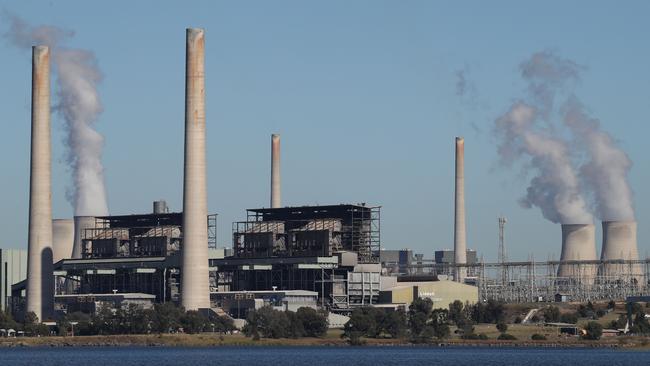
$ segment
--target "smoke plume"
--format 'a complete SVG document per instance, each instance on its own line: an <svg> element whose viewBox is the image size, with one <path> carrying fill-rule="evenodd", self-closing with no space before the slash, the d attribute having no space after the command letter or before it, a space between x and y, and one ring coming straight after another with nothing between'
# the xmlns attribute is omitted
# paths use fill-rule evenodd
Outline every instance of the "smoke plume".
<svg viewBox="0 0 650 366"><path fill-rule="evenodd" d="M92 51L60 47L61 43L74 36L74 32L53 26L31 26L16 16L4 12L3 17L11 25L3 35L10 43L19 48L28 49L35 45L47 45L51 48L56 76L56 88L57 102L54 108L64 119L64 128L67 134L65 139L66 149L66 161L72 172L72 186L68 188L67 197L74 209L74 214L80 216L107 215L108 211L104 179L104 169L101 161L104 139L93 127L102 111L102 107L97 87L103 78L96 59Z"/></svg>
<svg viewBox="0 0 650 366"><path fill-rule="evenodd" d="M507 113L497 119L495 126L495 133L499 140L498 151L502 161L511 164L516 160L527 158L526 169L535 173L528 186L526 195L520 199L520 203L523 207L530 208L535 205L540 208L544 217L555 223L591 223L593 219L579 190L579 181L570 161L567 144L562 140L544 131L536 130L535 124L539 117L536 109L532 106L521 101L513 103Z"/></svg>
<svg viewBox="0 0 650 366"><path fill-rule="evenodd" d="M580 168L580 174L586 185L593 193L595 200L594 205L598 216L604 221L633 221L635 216L633 206L632 191L628 183L627 179L632 163L627 154L618 147L612 136L600 129L600 121L589 116L580 101L575 98L570 98L566 103L564 109L564 122L572 131L577 144L587 151L588 159Z"/></svg>
<svg viewBox="0 0 650 366"><path fill-rule="evenodd" d="M526 172L535 171L535 176L530 180L526 196L519 201L525 207L538 206L546 218L553 222L571 224L593 222L588 208L592 206L600 219L607 220L633 220L632 192L627 181L627 176L631 167L631 160L616 144L614 139L600 128L599 121L589 116L577 97L570 92L570 85L580 81L580 73L585 69L573 61L562 58L549 51L536 53L520 64L521 76L526 83L528 100L515 102L507 113L495 120L494 133L498 140L498 151L501 161L507 165L523 160ZM584 197L591 198L590 205ZM562 108L555 108L558 103Z"/></svg>

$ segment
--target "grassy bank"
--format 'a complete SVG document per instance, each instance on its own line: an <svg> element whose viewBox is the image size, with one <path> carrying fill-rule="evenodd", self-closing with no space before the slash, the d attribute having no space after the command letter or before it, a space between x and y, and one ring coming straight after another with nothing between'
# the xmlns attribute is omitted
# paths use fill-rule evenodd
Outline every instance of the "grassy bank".
<svg viewBox="0 0 650 366"><path fill-rule="evenodd" d="M96 336L56 337L0 338L0 347L42 346L46 347L93 346L160 346L185 347L251 346L348 346L347 342L340 338L340 331L330 331L324 338L272 339L263 339L255 341L240 334L219 336L214 334L199 334L195 335L183 334ZM648 348L650 339L641 337L625 337L605 338L598 341L587 341L576 338L556 337L550 337L545 341L532 341L528 338L523 338L513 341L500 341L495 339L490 335L492 339L484 340L465 340L454 338L432 342L431 346L473 346L496 347L571 347L590 348L595 347L622 348ZM412 345L405 339L364 339L367 346L408 346ZM523 333L517 332L515 334L523 335Z"/></svg>

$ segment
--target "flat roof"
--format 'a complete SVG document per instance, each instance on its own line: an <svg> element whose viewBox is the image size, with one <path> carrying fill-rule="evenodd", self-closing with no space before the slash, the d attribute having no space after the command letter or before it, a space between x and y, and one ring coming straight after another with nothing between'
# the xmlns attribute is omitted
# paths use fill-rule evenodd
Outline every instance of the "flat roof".
<svg viewBox="0 0 650 366"><path fill-rule="evenodd" d="M69 298L87 297L106 298L112 298L135 299L155 299L156 297L155 295L143 293L89 293L87 294L73 294L55 295L55 299L58 298L64 299Z"/></svg>
<svg viewBox="0 0 650 366"><path fill-rule="evenodd" d="M210 292L211 295L223 295L246 294L253 294L257 295L274 294L280 294L300 296L318 296L318 292L305 290L256 290L254 291L230 291L214 292Z"/></svg>

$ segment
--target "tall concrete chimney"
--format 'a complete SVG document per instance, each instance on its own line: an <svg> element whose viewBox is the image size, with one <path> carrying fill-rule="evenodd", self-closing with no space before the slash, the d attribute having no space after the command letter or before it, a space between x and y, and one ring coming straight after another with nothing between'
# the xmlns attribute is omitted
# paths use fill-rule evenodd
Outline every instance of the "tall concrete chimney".
<svg viewBox="0 0 650 366"><path fill-rule="evenodd" d="M82 258L83 250L83 240L85 237L86 229L92 229L96 227L96 218L93 216L74 216L74 235L72 255L72 259L78 259Z"/></svg>
<svg viewBox="0 0 650 366"><path fill-rule="evenodd" d="M560 261L576 261L597 260L595 240L595 226L592 224L561 224L562 234L562 245ZM596 275L597 266L592 264L581 264L577 265L564 263L558 267L558 277L563 277L562 281L571 282L593 283Z"/></svg>
<svg viewBox="0 0 650 366"><path fill-rule="evenodd" d="M456 137L455 144L455 210L454 233L454 263L463 265L466 264L466 234L465 211L464 186L464 139L461 137ZM466 267L456 267L455 276L455 280L459 282L463 282L466 275Z"/></svg>
<svg viewBox="0 0 650 366"><path fill-rule="evenodd" d="M32 104L31 151L29 218L26 311L35 313L38 318L42 321L51 317L53 312L54 290L53 269L52 232L51 186L51 142L50 119L50 52L47 46L34 46L32 50Z"/></svg>
<svg viewBox="0 0 650 366"><path fill-rule="evenodd" d="M271 208L277 208L281 207L281 188L280 165L280 135L276 134L273 134L271 139L272 143L271 150Z"/></svg>
<svg viewBox="0 0 650 366"><path fill-rule="evenodd" d="M601 261L622 260L638 260L637 237L637 224L633 221L602 221L603 236L601 256ZM600 270L600 275L608 277L612 280L621 279L624 275L629 274L633 275L637 280L641 280L642 274L641 266L637 264L632 265L616 263L604 263Z"/></svg>
<svg viewBox="0 0 650 366"><path fill-rule="evenodd" d="M53 262L56 263L63 259L68 259L72 258L74 238L74 221L71 219L52 219L52 232L53 238L52 242L53 248Z"/></svg>
<svg viewBox="0 0 650 366"><path fill-rule="evenodd" d="M181 281L181 304L188 310L206 309L210 307L209 290L207 221L206 153L205 144L205 93L204 66L204 29L189 28L186 32L186 88L185 111L185 137L183 211L183 235Z"/></svg>

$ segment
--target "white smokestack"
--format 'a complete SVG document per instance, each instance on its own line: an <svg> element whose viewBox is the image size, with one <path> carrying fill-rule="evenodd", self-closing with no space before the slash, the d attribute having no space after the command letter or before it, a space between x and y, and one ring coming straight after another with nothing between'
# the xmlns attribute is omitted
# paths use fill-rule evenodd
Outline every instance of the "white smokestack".
<svg viewBox="0 0 650 366"><path fill-rule="evenodd" d="M53 251L53 262L56 263L63 259L68 259L72 258L74 238L74 221L71 219L52 219Z"/></svg>
<svg viewBox="0 0 650 366"><path fill-rule="evenodd" d="M207 189L206 185L205 114L204 39L204 30L189 28L186 34L186 89L185 112L185 139L183 213L183 235L182 258L181 287L181 305L188 310L210 308L209 287L207 222Z"/></svg>
<svg viewBox="0 0 650 366"><path fill-rule="evenodd" d="M595 240L595 226L592 224L561 224L562 234L562 248L560 261L589 261L597 259ZM589 264L571 265L573 264L561 264L558 269L558 276L577 282L589 283L593 283L596 273L596 266Z"/></svg>
<svg viewBox="0 0 650 366"><path fill-rule="evenodd" d="M93 127L102 111L102 107L97 87L102 78L95 56L91 51L80 49L72 49L61 47L61 43L74 36L74 32L53 26L31 26L16 16L6 13L2 15L11 26L3 36L17 47L26 49L35 43L49 46L52 51L52 57L57 74L57 100L55 109L64 118L65 126L66 161L72 172L72 184L67 193L68 200L73 206L75 215L107 215L108 211L104 181L102 160L103 138Z"/></svg>
<svg viewBox="0 0 650 366"><path fill-rule="evenodd" d="M273 134L271 140L272 140L271 155L271 208L277 208L281 207L281 187L280 164L280 135L276 134Z"/></svg>
<svg viewBox="0 0 650 366"><path fill-rule="evenodd" d="M32 52L32 123L29 216L27 288L27 298L26 311L35 313L39 320L49 319L52 315L54 296L52 236L51 181L51 142L50 119L50 49L46 46L34 46Z"/></svg>
<svg viewBox="0 0 650 366"><path fill-rule="evenodd" d="M465 211L464 186L464 139L461 137L456 137L455 144L455 210L454 233L454 260L455 264L466 264L466 234ZM455 281L463 282L466 275L466 267L456 267Z"/></svg>

